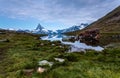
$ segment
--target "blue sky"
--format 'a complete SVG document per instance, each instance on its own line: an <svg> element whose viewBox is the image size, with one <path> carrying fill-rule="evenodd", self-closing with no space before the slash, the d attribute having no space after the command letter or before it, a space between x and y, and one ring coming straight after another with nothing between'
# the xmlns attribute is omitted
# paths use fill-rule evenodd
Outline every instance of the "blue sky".
<svg viewBox="0 0 120 78"><path fill-rule="evenodd" d="M5 28L5 29L9 28L18 29L31 29L29 30L35 29L38 23L39 23L43 26L48 29L54 30L58 29L62 29L67 28L73 25L78 25L81 23L91 23L94 21L95 21L105 15L109 12L113 10L115 8L120 5L120 0L0 0L0 28Z"/></svg>

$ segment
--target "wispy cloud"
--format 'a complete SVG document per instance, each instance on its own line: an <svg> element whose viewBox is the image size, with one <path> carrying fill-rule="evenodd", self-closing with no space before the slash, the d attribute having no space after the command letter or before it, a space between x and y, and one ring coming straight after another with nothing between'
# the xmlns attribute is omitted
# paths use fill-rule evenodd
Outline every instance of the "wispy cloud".
<svg viewBox="0 0 120 78"><path fill-rule="evenodd" d="M105 15L107 13L112 10L119 5L120 5L120 0L88 0L0 0L0 15L5 15L11 18L22 19L34 18L34 19L46 22L59 22L64 24L69 25L77 24L82 22L86 22L90 23Z"/></svg>

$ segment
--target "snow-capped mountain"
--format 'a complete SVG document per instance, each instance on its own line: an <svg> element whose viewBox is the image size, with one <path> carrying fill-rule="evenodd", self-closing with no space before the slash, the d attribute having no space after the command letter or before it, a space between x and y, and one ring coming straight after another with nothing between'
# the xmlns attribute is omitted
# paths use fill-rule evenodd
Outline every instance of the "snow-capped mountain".
<svg viewBox="0 0 120 78"><path fill-rule="evenodd" d="M31 31L27 29L14 29L14 28L7 28L7 29L4 29L4 30L8 30L8 31L15 31L15 32L19 32L19 33L31 33ZM3 29L2 30L3 30Z"/></svg>
<svg viewBox="0 0 120 78"><path fill-rule="evenodd" d="M39 24L38 25L35 30L32 31L32 33L41 34L47 34L52 31L50 30L48 30L44 28L44 27Z"/></svg>
<svg viewBox="0 0 120 78"><path fill-rule="evenodd" d="M10 30L18 32L27 33L41 34L52 34L52 35L64 33L69 32L80 30L86 27L87 26L89 25L86 23L82 23L79 25L75 25L71 27L64 29L53 31L54 30L49 30L45 28L39 24L37 25L36 29L35 29L31 31L32 30L29 30L25 29L27 30L23 29L25 30L21 29L17 29L17 30L10 28L11 29L7 29L5 30Z"/></svg>
<svg viewBox="0 0 120 78"><path fill-rule="evenodd" d="M20 30L20 29L16 31L19 32L25 32L29 33L42 34L59 34L69 32L80 30L86 27L87 26L89 25L86 23L82 23L79 25L75 25L71 27L64 29L54 31L50 30L48 30L39 24L37 25L36 29L32 30L33 31L27 30Z"/></svg>
<svg viewBox="0 0 120 78"><path fill-rule="evenodd" d="M89 25L87 23L83 24L85 23L81 23L81 24L77 26L78 25L75 25L66 29L58 30L56 31L59 33L63 33L75 31L80 30L86 27L87 26Z"/></svg>

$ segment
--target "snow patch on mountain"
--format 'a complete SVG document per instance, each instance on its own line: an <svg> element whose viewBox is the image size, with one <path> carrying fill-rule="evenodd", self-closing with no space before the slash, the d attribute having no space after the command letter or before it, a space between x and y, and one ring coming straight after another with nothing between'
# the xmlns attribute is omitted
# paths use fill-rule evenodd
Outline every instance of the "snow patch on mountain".
<svg viewBox="0 0 120 78"><path fill-rule="evenodd" d="M40 25L42 24L38 24L36 28L37 29L31 30L33 31L27 30L23 30L19 29L15 31L20 32L24 32L38 34L59 34L69 32L80 30L86 27L87 26L89 25L86 23L82 23L79 25L75 25L71 27L64 29L58 30L52 31L54 30L49 30L45 28L42 26Z"/></svg>
<svg viewBox="0 0 120 78"><path fill-rule="evenodd" d="M48 34L49 32L50 31L44 28L44 27L39 24L38 25L36 29L32 31L32 33L39 34Z"/></svg>
<svg viewBox="0 0 120 78"><path fill-rule="evenodd" d="M80 30L88 26L88 24L86 23L82 23L79 25L75 25L71 27L65 29L59 30L56 31L59 33L63 33L75 31Z"/></svg>

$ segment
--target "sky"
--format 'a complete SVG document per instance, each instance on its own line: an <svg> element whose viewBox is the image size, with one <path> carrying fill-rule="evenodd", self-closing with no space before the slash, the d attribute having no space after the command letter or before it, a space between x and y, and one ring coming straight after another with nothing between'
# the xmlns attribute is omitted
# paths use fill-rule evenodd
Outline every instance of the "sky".
<svg viewBox="0 0 120 78"><path fill-rule="evenodd" d="M120 0L0 0L0 28L7 29L28 29L30 30L35 29L39 22L44 28L52 30L62 29L70 27L74 25L78 25L82 23L87 23L89 24L95 21L104 16L111 11L120 5Z"/></svg>

